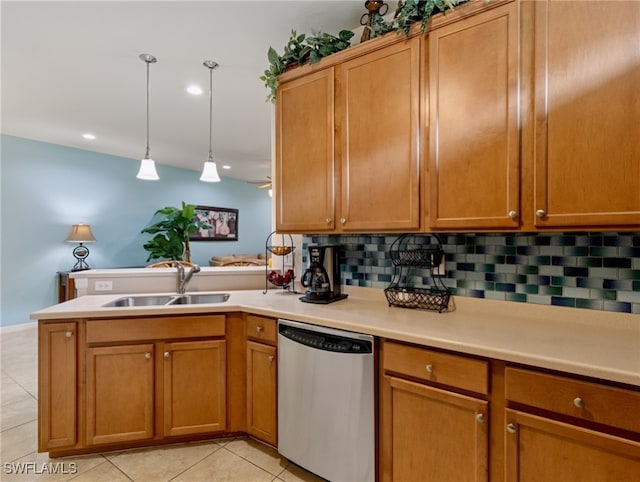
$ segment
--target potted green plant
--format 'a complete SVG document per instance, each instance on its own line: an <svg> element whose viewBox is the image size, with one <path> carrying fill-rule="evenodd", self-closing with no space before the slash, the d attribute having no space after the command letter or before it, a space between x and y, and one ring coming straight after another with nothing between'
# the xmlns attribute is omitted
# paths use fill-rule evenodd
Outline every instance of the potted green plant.
<svg viewBox="0 0 640 482"><path fill-rule="evenodd" d="M341 30L337 36L323 32L319 32L307 37L306 34L299 34L292 29L290 38L285 46L283 55L279 55L273 47L269 47L267 55L269 63L269 67L260 78L270 92L266 100L275 103L278 83L277 77L289 67L297 64L301 66L307 63L313 64L319 62L322 58L350 47L350 40L354 34L351 30Z"/></svg>
<svg viewBox="0 0 640 482"><path fill-rule="evenodd" d="M147 261L155 259L164 259L190 262L190 252L189 239L199 228L210 227L207 222L196 220L195 215L196 205L186 204L183 200L181 208L169 206L155 211L154 216L164 216L160 220L145 228L140 232L156 235L142 246L150 253Z"/></svg>

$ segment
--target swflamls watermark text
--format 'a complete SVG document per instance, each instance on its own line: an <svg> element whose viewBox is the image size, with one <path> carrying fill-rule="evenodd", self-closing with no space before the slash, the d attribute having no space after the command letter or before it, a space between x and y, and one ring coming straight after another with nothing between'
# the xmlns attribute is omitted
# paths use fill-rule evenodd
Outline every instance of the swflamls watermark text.
<svg viewBox="0 0 640 482"><path fill-rule="evenodd" d="M78 470L76 462L64 463L66 462L45 462L41 463L33 462L11 462L3 464L3 470L5 474L33 474L37 475L52 474L76 474Z"/></svg>

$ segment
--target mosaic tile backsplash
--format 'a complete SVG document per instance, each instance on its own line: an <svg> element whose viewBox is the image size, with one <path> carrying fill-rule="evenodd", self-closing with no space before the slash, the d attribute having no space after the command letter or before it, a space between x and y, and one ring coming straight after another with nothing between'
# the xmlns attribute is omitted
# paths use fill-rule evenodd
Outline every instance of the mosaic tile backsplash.
<svg viewBox="0 0 640 482"><path fill-rule="evenodd" d="M626 233L598 233L574 233L438 234L445 252L445 267L444 282L454 295L640 314L640 232ZM343 284L385 289L399 271L391 262L389 252L398 235L303 235L303 265L308 263L306 246L310 244L339 244L344 246ZM406 273L410 279L406 280L416 287L427 287L433 285L429 269L415 269ZM430 244L438 242L433 234L414 235L416 243Z"/></svg>

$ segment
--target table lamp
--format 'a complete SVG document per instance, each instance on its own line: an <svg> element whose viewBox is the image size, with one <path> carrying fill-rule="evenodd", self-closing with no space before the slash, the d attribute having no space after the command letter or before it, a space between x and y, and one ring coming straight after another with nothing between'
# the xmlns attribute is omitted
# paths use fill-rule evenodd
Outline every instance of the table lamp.
<svg viewBox="0 0 640 482"><path fill-rule="evenodd" d="M89 254L89 249L82 243L96 242L96 240L89 225L81 224L74 224L71 228L70 232L65 241L78 243L80 244L73 249L73 254L77 261L71 271L80 271L89 269L88 265L85 261Z"/></svg>

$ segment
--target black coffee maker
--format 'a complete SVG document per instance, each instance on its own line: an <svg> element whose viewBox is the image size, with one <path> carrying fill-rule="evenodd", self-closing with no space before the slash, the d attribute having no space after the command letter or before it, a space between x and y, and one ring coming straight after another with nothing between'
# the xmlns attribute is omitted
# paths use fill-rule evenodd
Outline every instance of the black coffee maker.
<svg viewBox="0 0 640 482"><path fill-rule="evenodd" d="M324 304L340 300L345 298L349 295L341 293L340 276L340 245L308 245L309 257L309 266L303 274L301 280L302 286L306 288L305 295L299 299L305 302Z"/></svg>

